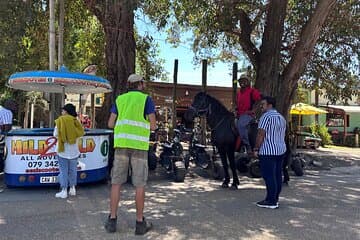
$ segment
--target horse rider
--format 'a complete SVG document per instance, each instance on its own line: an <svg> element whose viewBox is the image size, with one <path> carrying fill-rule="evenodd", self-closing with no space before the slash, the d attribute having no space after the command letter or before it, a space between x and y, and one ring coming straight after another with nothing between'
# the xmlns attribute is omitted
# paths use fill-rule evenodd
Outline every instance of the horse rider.
<svg viewBox="0 0 360 240"><path fill-rule="evenodd" d="M237 93L236 99L237 107L236 109L238 121L237 122L237 127L242 143L246 148L248 152L252 152L251 146L249 141L248 132L248 126L250 122L254 119L255 115L255 104L261 100L261 96L260 91L250 86L250 77L246 74L242 74L238 80L240 87L239 91Z"/></svg>

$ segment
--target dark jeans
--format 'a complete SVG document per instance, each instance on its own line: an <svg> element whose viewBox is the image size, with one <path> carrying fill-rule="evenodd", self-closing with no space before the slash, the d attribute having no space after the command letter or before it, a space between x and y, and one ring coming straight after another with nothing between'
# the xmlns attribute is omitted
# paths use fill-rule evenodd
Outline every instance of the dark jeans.
<svg viewBox="0 0 360 240"><path fill-rule="evenodd" d="M266 185L266 190L267 192L265 200L271 203L272 204L276 204L278 201L282 186L282 165L285 154L283 155L278 155L280 156L272 155L259 155L260 165L262 177L263 177Z"/></svg>

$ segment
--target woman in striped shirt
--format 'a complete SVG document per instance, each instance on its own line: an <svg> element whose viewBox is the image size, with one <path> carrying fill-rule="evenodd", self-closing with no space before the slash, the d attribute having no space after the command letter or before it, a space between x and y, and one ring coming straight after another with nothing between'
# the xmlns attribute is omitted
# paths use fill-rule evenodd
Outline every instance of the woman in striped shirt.
<svg viewBox="0 0 360 240"><path fill-rule="evenodd" d="M275 98L267 96L262 98L261 105L263 113L260 119L258 129L258 133L254 150L255 156L259 156L261 172L265 182L267 191L266 198L256 204L260 207L274 209L278 208L278 202L282 184L282 163L285 156L286 148L285 140L286 122L285 118L275 109Z"/></svg>

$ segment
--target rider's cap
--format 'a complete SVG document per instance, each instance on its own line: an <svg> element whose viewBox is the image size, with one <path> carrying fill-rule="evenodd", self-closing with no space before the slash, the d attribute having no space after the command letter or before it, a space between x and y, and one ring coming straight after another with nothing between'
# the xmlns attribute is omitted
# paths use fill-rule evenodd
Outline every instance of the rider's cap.
<svg viewBox="0 0 360 240"><path fill-rule="evenodd" d="M250 77L245 73L241 74L238 80L239 81L242 79L248 79L246 80L250 81Z"/></svg>
<svg viewBox="0 0 360 240"><path fill-rule="evenodd" d="M131 74L128 78L128 82L130 83L134 83L140 81L144 81L144 79L141 75L135 74Z"/></svg>

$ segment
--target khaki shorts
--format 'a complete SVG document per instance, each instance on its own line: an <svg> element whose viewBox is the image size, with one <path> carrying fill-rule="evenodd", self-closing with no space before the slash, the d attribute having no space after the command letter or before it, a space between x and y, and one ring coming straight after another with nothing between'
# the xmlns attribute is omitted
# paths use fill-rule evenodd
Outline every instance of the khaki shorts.
<svg viewBox="0 0 360 240"><path fill-rule="evenodd" d="M111 172L111 184L122 184L126 182L128 174L132 176L132 184L137 187L142 187L146 185L148 177L148 164L147 160L148 158L148 153L147 151L123 148L115 148L115 154L113 166Z"/></svg>

